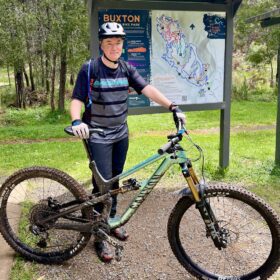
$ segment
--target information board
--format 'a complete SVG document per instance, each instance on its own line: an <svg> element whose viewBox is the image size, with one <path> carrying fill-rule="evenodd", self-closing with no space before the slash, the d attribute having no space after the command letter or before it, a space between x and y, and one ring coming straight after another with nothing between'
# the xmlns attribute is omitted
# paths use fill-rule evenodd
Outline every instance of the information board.
<svg viewBox="0 0 280 280"><path fill-rule="evenodd" d="M224 92L224 74L225 52L226 23L225 12L210 12L145 10L124 10L110 9L110 10L99 10L99 26L105 22L114 21L122 24L127 34L122 57L136 68L143 77L162 92L166 97L178 104L205 104L223 102ZM137 95L132 89L129 98L129 107L135 107L156 106L158 105L142 95Z"/></svg>

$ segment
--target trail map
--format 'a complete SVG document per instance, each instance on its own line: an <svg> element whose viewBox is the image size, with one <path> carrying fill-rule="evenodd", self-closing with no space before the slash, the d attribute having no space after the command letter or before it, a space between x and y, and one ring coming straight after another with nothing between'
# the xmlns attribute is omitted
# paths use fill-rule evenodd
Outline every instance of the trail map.
<svg viewBox="0 0 280 280"><path fill-rule="evenodd" d="M151 62L151 83L164 93L171 100L180 104L196 104L222 102L223 98L225 38L226 34L226 26L225 13L220 13L168 11L152 11L152 39Z"/></svg>

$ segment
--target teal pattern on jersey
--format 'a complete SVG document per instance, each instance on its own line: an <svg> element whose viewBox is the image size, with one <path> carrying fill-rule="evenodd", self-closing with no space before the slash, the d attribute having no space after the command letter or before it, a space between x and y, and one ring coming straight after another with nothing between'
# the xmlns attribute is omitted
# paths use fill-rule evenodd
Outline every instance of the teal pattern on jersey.
<svg viewBox="0 0 280 280"><path fill-rule="evenodd" d="M100 79L100 81L96 80L94 83L94 87L109 88L126 87L128 87L128 82L127 78L117 78L115 79Z"/></svg>

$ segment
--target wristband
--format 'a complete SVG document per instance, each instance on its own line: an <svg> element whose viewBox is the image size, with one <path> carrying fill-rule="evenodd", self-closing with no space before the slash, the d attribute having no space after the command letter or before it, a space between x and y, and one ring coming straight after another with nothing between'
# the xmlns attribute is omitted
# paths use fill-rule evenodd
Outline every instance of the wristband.
<svg viewBox="0 0 280 280"><path fill-rule="evenodd" d="M72 126L74 126L78 125L82 123L81 119L77 119L73 121L72 122Z"/></svg>
<svg viewBox="0 0 280 280"><path fill-rule="evenodd" d="M169 107L169 111L171 111L171 113L174 109L175 108L179 106L175 103L173 102L172 102Z"/></svg>

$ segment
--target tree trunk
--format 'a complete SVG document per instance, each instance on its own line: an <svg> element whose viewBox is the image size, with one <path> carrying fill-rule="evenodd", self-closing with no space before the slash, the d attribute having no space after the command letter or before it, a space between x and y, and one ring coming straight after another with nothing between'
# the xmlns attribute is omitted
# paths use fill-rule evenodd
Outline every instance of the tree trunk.
<svg viewBox="0 0 280 280"><path fill-rule="evenodd" d="M277 65L276 78L275 76L276 80L276 84L278 87L278 93L280 93L280 82L279 84L280 78L280 45L278 48L277 61ZM280 94L279 95L280 97Z"/></svg>
<svg viewBox="0 0 280 280"><path fill-rule="evenodd" d="M40 58L41 70L41 85L44 89L45 83L45 71L44 62L44 58L43 58L44 56L42 46L41 44Z"/></svg>
<svg viewBox="0 0 280 280"><path fill-rule="evenodd" d="M50 92L50 86L49 71L50 73L49 68L49 63L50 57L49 53L46 53L45 67L46 69L46 90L48 95Z"/></svg>
<svg viewBox="0 0 280 280"><path fill-rule="evenodd" d="M33 66L31 61L29 61L29 73L31 85L31 90L32 92L35 91L35 85L33 73Z"/></svg>
<svg viewBox="0 0 280 280"><path fill-rule="evenodd" d="M271 60L270 64L271 70L270 85L271 88L275 87L274 86L274 77L273 64L273 60Z"/></svg>
<svg viewBox="0 0 280 280"><path fill-rule="evenodd" d="M28 75L26 71L25 67L23 67L23 71L26 83L26 86L29 87L30 85Z"/></svg>
<svg viewBox="0 0 280 280"><path fill-rule="evenodd" d="M25 35L26 40L27 54L29 70L29 75L31 87L31 90L32 92L35 91L35 86L33 74L32 56L31 49L32 49L30 39L28 36L28 32L26 30L26 37ZM28 80L27 86L30 87L29 82ZM25 71L25 73L25 78L27 75Z"/></svg>
<svg viewBox="0 0 280 280"><path fill-rule="evenodd" d="M73 72L70 76L70 85L74 85L74 82L75 78Z"/></svg>
<svg viewBox="0 0 280 280"><path fill-rule="evenodd" d="M48 50L46 53L46 59L45 63L46 71L46 89L48 96L50 92L50 61L50 54ZM50 15L50 9L48 5L47 5L46 9L47 19L47 26L48 30L51 30Z"/></svg>
<svg viewBox="0 0 280 280"><path fill-rule="evenodd" d="M15 67L15 82L17 98L16 103L16 107L21 108L25 108L24 91L23 73L23 68L21 67Z"/></svg>
<svg viewBox="0 0 280 280"><path fill-rule="evenodd" d="M7 71L9 83L9 86L11 86L10 73L9 69L9 65L7 65Z"/></svg>
<svg viewBox="0 0 280 280"><path fill-rule="evenodd" d="M52 65L51 82L51 87L50 100L51 110L54 111L55 109L55 84L56 68L56 54L53 54L52 61Z"/></svg>
<svg viewBox="0 0 280 280"><path fill-rule="evenodd" d="M59 93L59 100L58 109L62 111L64 111L65 107L65 91L66 81L67 63L66 44L66 39L64 47L62 47L61 52L60 70L60 74Z"/></svg>

